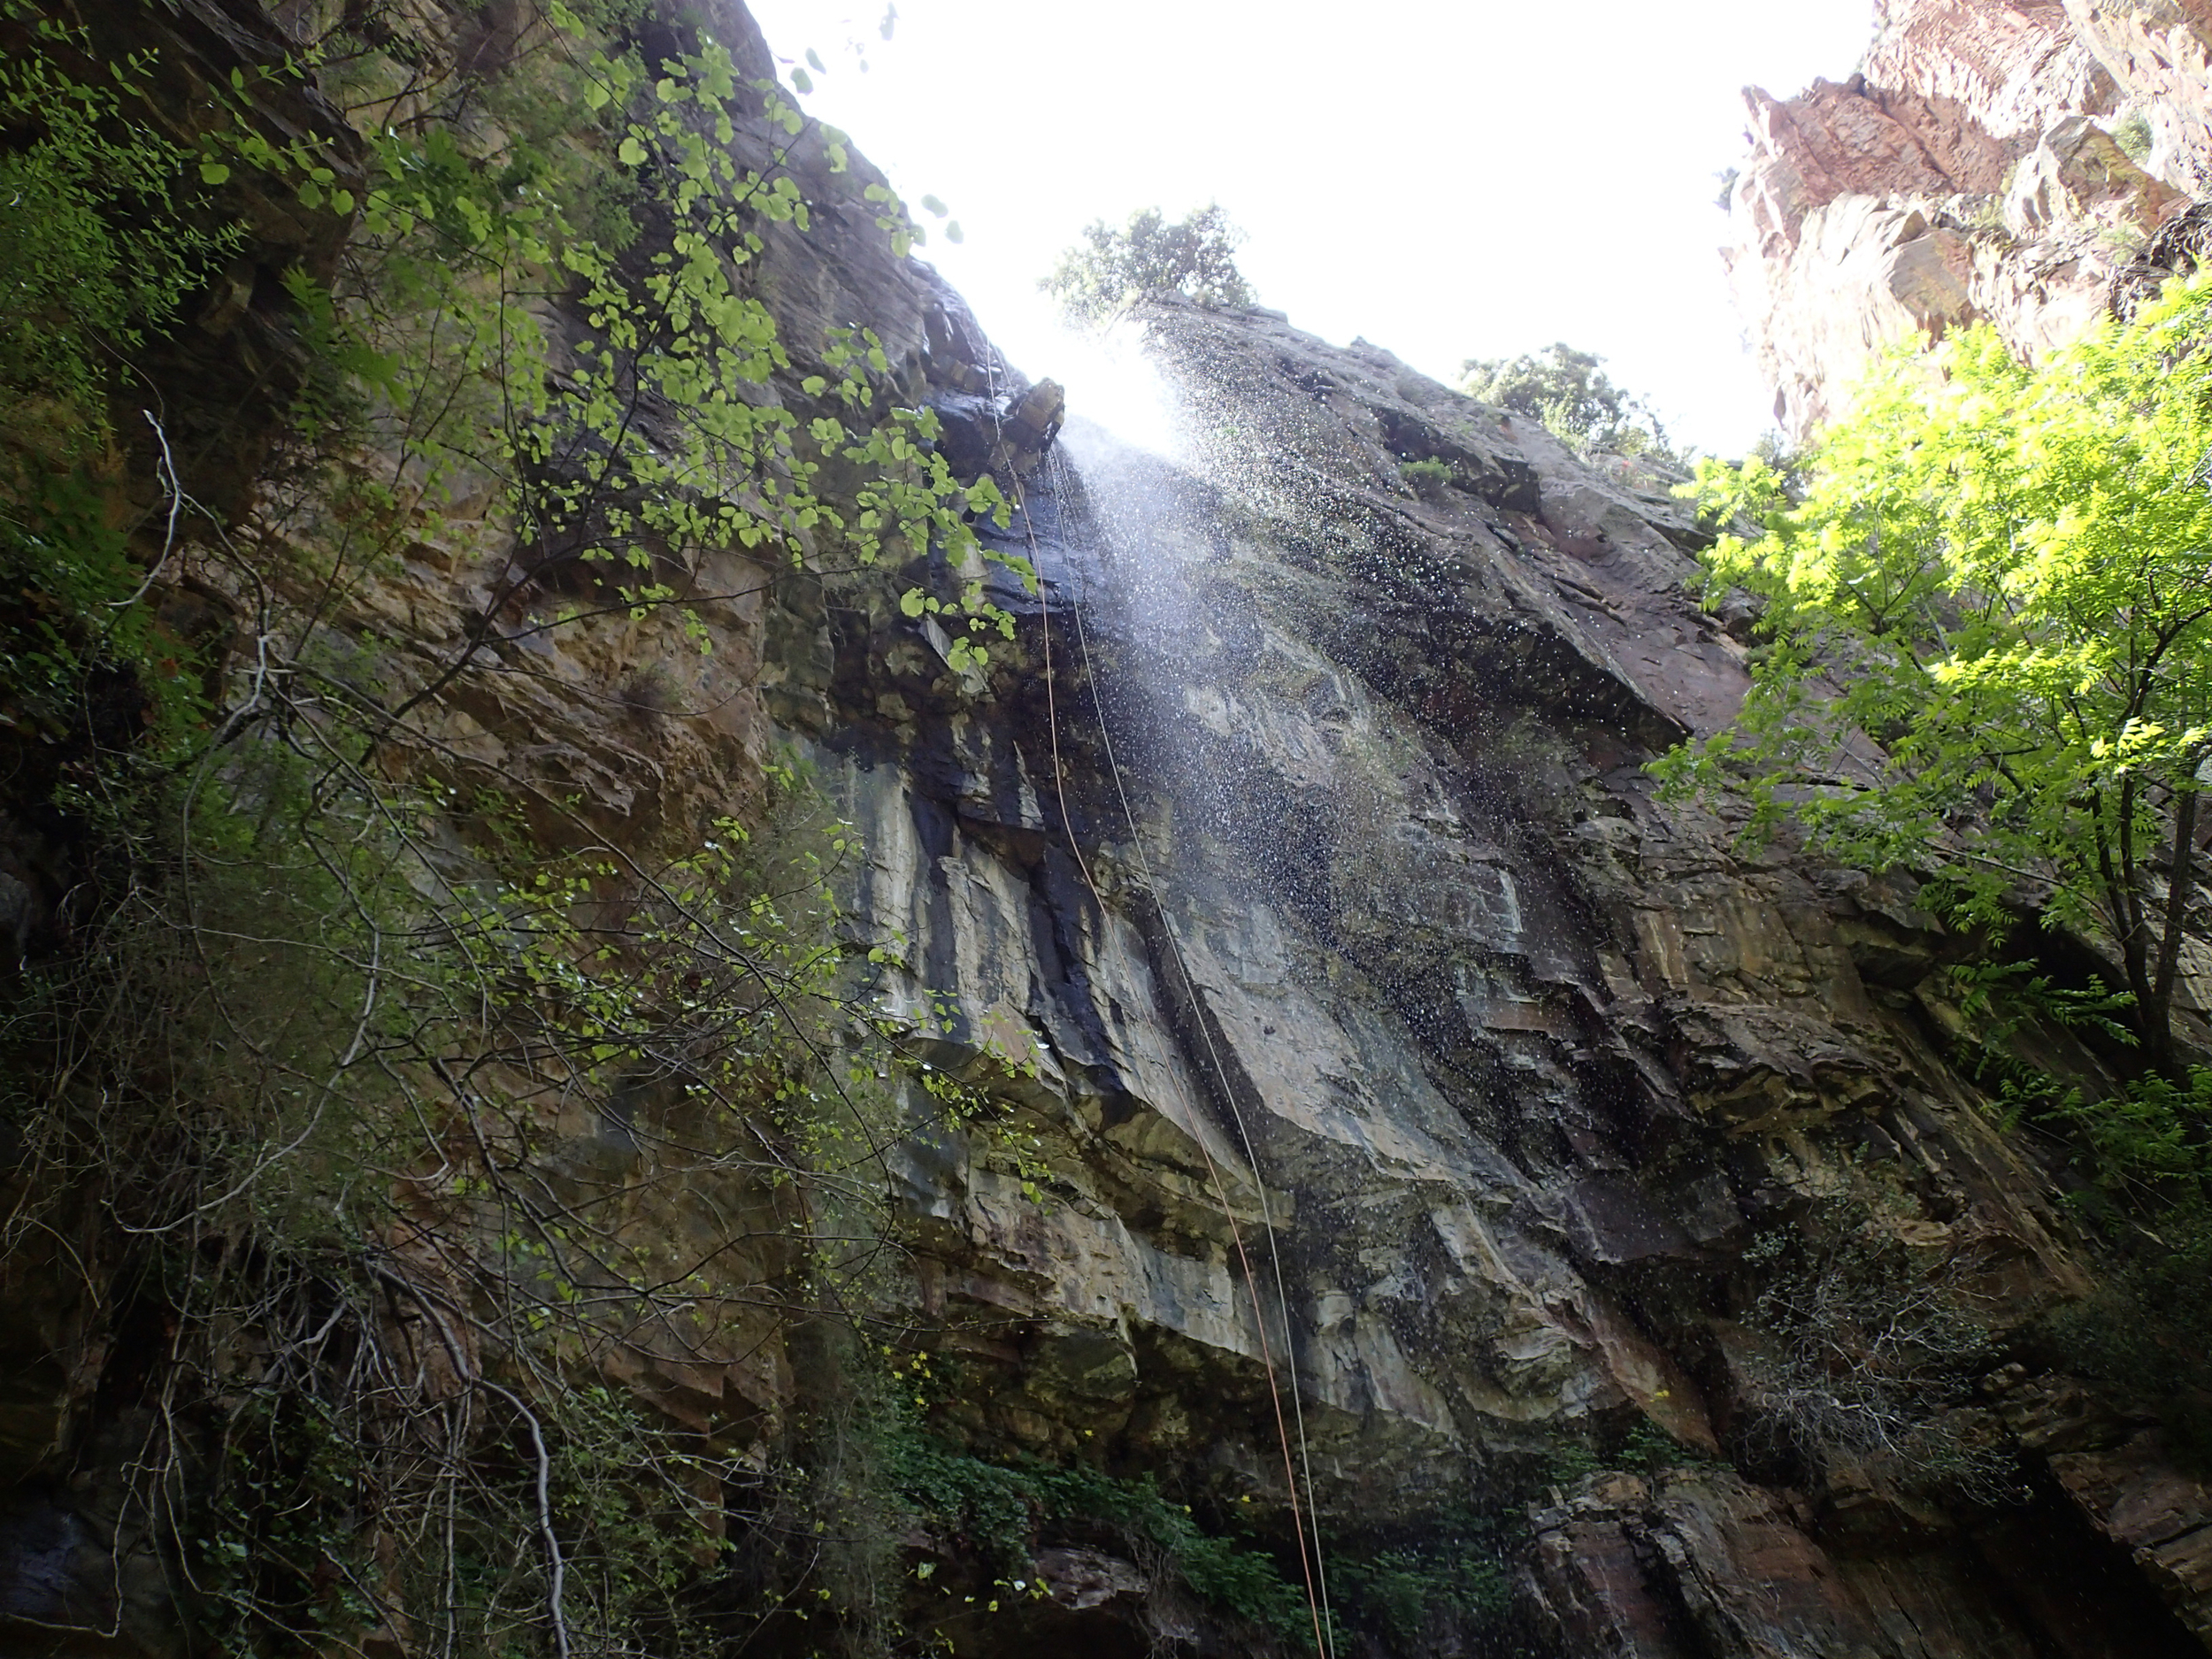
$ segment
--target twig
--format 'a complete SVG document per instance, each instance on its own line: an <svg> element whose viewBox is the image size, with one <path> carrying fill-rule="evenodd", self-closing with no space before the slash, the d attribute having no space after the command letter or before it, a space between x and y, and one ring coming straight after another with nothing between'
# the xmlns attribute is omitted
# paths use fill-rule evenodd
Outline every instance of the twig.
<svg viewBox="0 0 2212 1659"><path fill-rule="evenodd" d="M505 1399L522 1417L530 1431L537 1462L536 1495L541 1538L549 1563L548 1612L555 1637L557 1659L570 1659L571 1643L563 1609L565 1566L551 1517L549 1492L550 1458L539 1419L518 1394L479 1374L471 1379L477 1385Z"/></svg>

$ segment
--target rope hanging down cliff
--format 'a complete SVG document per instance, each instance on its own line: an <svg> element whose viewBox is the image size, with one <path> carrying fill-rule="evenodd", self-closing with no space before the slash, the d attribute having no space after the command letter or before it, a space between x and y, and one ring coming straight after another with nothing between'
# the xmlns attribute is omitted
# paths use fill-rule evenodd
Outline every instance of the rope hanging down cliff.
<svg viewBox="0 0 2212 1659"><path fill-rule="evenodd" d="M1302 1401L1294 1386L1290 1389L1294 1428L1286 1414L1255 1272L1221 1173L1202 1135L1194 1135L1230 1230L1235 1256L1242 1270L1284 1462L1287 1494L1317 1653L1335 1659L1335 1651ZM1091 664L1079 603L1069 609L1104 743L1104 753L1147 894L1150 896L1189 1008L1201 1009L1197 988L1172 918L1158 899L1158 887L1125 787ZM1078 841L1065 797L1060 750L1048 590L1040 565L1041 555L1025 492L1018 478L1011 480L1040 598L1048 735L1054 786L1068 843L1086 886L1104 910L1104 903ZM1228 1074L1210 1027L1202 1018L1195 1021L1206 1049L1216 1091L1237 1129L1258 1194L1261 1223L1267 1237L1275 1296L1286 1343L1292 1328L1286 1283L1264 1179L1248 1126L1228 1082ZM1064 463L1056 450L1047 456L1051 495L1056 504L1064 498L1060 485ZM1302 1466L1305 1502L1299 1498Z"/></svg>

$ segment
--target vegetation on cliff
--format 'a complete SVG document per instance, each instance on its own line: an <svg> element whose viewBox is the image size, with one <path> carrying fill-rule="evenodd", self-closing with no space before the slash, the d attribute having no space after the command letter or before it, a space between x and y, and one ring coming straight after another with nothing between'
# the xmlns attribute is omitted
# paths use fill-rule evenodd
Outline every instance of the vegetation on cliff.
<svg viewBox="0 0 2212 1659"><path fill-rule="evenodd" d="M1908 866L1943 877L1962 913L2001 925L2026 907L2103 945L2129 997L2125 1016L2151 1064L2177 1085L2187 1078L2174 1033L2175 999L2199 860L2199 804L2212 737L2212 506L2202 468L2212 444L2212 284L2177 287L2127 326L2108 323L2036 369L2019 364L1987 329L1969 331L1869 386L1849 418L1825 434L1802 500L1788 500L1768 464L1701 465L1694 493L1724 525L1748 516L1764 526L1758 537L1724 535L1707 560L1712 590L1747 588L1763 606L1751 694L1729 731L1671 756L1663 772L1678 786L1735 780L1748 792L1755 833L1793 818L1823 850L1868 867Z"/></svg>
<svg viewBox="0 0 2212 1659"><path fill-rule="evenodd" d="M882 1574L828 1440L888 1239L881 1153L903 1101L956 1117L979 1108L862 999L825 883L849 842L787 765L733 776L721 810L627 833L572 775L470 735L561 641L618 667L713 650L732 607L794 569L813 582L935 558L968 577L968 603L940 604L969 664L1008 623L982 600L972 516L1004 511L990 479L956 479L864 317L815 340L786 340L756 278L759 256L831 200L903 254L913 231L891 194L717 41L623 5L528 8L492 26L400 7L293 8L288 37L250 17L212 35L12 0L0 13L0 177L20 206L0 227L0 556L12 596L0 637L7 980L0 1010L8 1271L47 1278L69 1316L78 1433L111 1436L112 1549L206 1651L627 1652L812 1609L827 1643L880 1637ZM384 609L392 585L426 560L488 584L440 627ZM565 693L667 722L669 697L582 679ZM820 1409L779 1418L789 1365ZM56 1448L9 1442L12 1471L36 1470ZM221 499L203 481L243 454L245 475ZM104 1625L118 1608L67 1605L54 1618Z"/></svg>
<svg viewBox="0 0 2212 1659"><path fill-rule="evenodd" d="M1954 1056L1993 1097L1997 1121L2038 1143L2103 1240L2107 1282L2014 1340L2022 1353L2124 1391L2158 1417L2170 1455L2201 1469L2212 1438L2201 1277L2212 1235L2212 1073L2183 979L2201 933L2202 796L2212 757L2212 278L2174 282L2127 321L2108 320L2039 366L2023 364L1985 326L1892 361L1787 478L1762 457L1732 467L1707 460L1686 490L1723 525L1757 524L1757 534L1724 534L1705 560L1709 595L1747 589L1759 604L1750 692L1732 727L1671 753L1655 768L1672 789L1724 792L1747 804L1747 835L1762 841L1786 821L1839 861L1917 876L1920 902L1958 926L1968 957L1947 967ZM1914 1470L1955 1494L2001 1490L2008 1476L1982 1449L1942 1441L1952 1414L1898 1413L1870 1394L1851 1409L1915 1428ZM1913 1330L1889 1294L1824 1273L1824 1332L1878 1308L1886 1331ZM1921 1300L1938 1313L1932 1353L1954 1383L1971 1375L1971 1321L1960 1307ZM2030 922L2087 943L2087 964L2039 947ZM1881 1382L1880 1364L1854 1360L1859 1376Z"/></svg>
<svg viewBox="0 0 2212 1659"><path fill-rule="evenodd" d="M1256 294L1237 268L1233 252L1243 238L1218 204L1210 204L1171 224L1158 207L1138 209L1118 230L1099 219L1085 228L1081 242L1064 251L1053 272L1040 280L1037 287L1053 297L1070 323L1087 326L1102 325L1131 301L1151 290L1172 290L1206 304L1245 306L1256 303Z"/></svg>
<svg viewBox="0 0 2212 1659"><path fill-rule="evenodd" d="M1462 389L1470 396L1534 419L1577 449L1605 449L1632 455L1654 452L1665 457L1672 452L1663 426L1643 399L1615 385L1602 369L1603 358L1560 342L1511 359L1468 359L1462 365Z"/></svg>

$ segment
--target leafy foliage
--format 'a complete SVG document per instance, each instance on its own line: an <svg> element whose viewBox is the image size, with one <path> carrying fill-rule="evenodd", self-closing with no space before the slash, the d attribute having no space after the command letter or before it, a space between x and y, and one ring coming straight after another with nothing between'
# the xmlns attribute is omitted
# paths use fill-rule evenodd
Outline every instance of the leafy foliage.
<svg viewBox="0 0 2212 1659"><path fill-rule="evenodd" d="M0 393L9 406L0 421L9 439L50 455L97 442L105 430L104 394L114 363L171 319L180 302L239 238L237 231L196 226L184 213L187 152L146 121L123 119L125 106L142 95L150 60L141 53L111 64L105 85L82 79L67 66L84 51L82 32L20 0L4 0L0 25L16 42L0 57L0 127L10 138L0 152Z"/></svg>
<svg viewBox="0 0 2212 1659"><path fill-rule="evenodd" d="M2065 1144L2089 1184L2072 1194L2076 1203L2105 1210L2148 1199L2154 1210L2212 1171L2212 1071L2193 1065L2180 1085L2156 1072L2116 1080L2098 1091L2022 1058L2015 1037L2037 1027L2070 1033L2123 1048L2133 1045L2131 995L2101 986L2074 987L2057 984L2032 962L1981 960L1954 965L1947 973L1962 1018L1956 1048L1970 1075L1998 1090L1993 1110L2008 1130L2027 1124Z"/></svg>
<svg viewBox="0 0 2212 1659"><path fill-rule="evenodd" d="M2046 1320L2039 1333L2068 1369L2117 1386L2124 1395L2150 1404L2161 1419L2169 1451L2200 1475L2212 1475L2212 1302L2203 1293L2212 1269L2212 1214L2200 1194L2183 1201L2159 1219L2155 1232L2138 1229L2128 1257L2092 1295L2057 1311Z"/></svg>
<svg viewBox="0 0 2212 1659"><path fill-rule="evenodd" d="M1399 1652L1434 1652L1474 1635L1477 1652L1491 1653L1509 1627L1514 1602L1514 1581L1507 1561L1516 1544L1508 1520L1455 1504L1437 1517L1433 1530L1418 1543L1387 1546L1370 1553L1338 1550L1329 1557L1329 1577L1336 1610L1358 1624L1384 1635Z"/></svg>
<svg viewBox="0 0 2212 1659"><path fill-rule="evenodd" d="M911 1432L901 1439L892 1463L901 1489L923 1515L957 1532L1007 1571L1025 1570L1040 1531L1083 1525L1107 1528L1133 1548L1157 1551L1188 1586L1202 1598L1275 1639L1310 1651L1312 1622L1302 1589L1286 1579L1271 1555L1200 1526L1187 1508L1169 1502L1149 1477L1119 1479L1086 1463L1056 1467L1034 1462L1010 1466L989 1463Z"/></svg>
<svg viewBox="0 0 2212 1659"><path fill-rule="evenodd" d="M1271 1640L1297 1651L1312 1651L1314 1622L1302 1587L1286 1577L1273 1553L1230 1527L1210 1527L1161 1491L1152 1477L1117 1478L1090 1464L994 1463L964 1454L906 1427L896 1437L888 1463L901 1491L920 1517L1009 1575L1025 1573L1040 1542L1071 1539L1105 1541L1142 1561L1156 1561L1198 1596ZM1473 1636L1487 1653L1506 1639L1513 1622L1512 1518L1455 1505L1437 1517L1418 1541L1330 1547L1326 1562L1338 1650L1344 1651L1355 1626L1383 1637L1399 1652L1423 1652Z"/></svg>
<svg viewBox="0 0 2212 1659"><path fill-rule="evenodd" d="M1643 400L1616 387L1601 369L1604 358L1557 342L1539 352L1509 359L1467 359L1463 365L1463 389L1471 396L1535 419L1577 449L1609 449L1629 454L1671 454L1663 426Z"/></svg>
<svg viewBox="0 0 2212 1659"><path fill-rule="evenodd" d="M1168 288L1208 305L1249 306L1256 296L1236 266L1233 252L1244 239L1218 204L1210 204L1171 224L1156 206L1135 211L1121 230L1095 220L1083 231L1080 243L1064 251L1053 273L1039 280L1039 288L1056 300L1064 316L1072 323L1098 326L1145 291Z"/></svg>
<svg viewBox="0 0 2212 1659"><path fill-rule="evenodd" d="M1755 834L1792 818L1829 854L1872 868L1933 866L1964 894L1967 911L1995 922L2021 895L2110 947L2134 1000L2131 1021L2150 1060L2178 1085L2185 1077L2172 1047L2170 1005L2194 883L2199 770L2212 755L2212 503L2202 467L2212 449L2212 284L2176 287L2129 326L2103 325L2038 369L2016 364L1987 329L1958 334L1924 361L1901 362L1864 389L1849 416L1824 435L1803 501L1792 504L1774 468L1757 457L1735 468L1701 461L1692 493L1724 524L1747 514L1766 527L1755 541L1724 535L1707 559L1709 594L1744 587L1763 603L1765 638L1744 709L1730 731L1670 755L1658 771L1677 789L1740 783L1751 799Z"/></svg>
<svg viewBox="0 0 2212 1659"><path fill-rule="evenodd" d="M823 195L903 251L916 233L887 188L849 180L843 146L703 36L629 34L626 4L512 8L480 50L459 57L422 12L381 4L293 8L300 55L215 88L194 150L162 136L151 55L105 66L95 91L58 66L80 38L12 0L0 5L50 50L0 63L10 185L51 211L0 224L0 364L19 420L0 421L0 571L22 602L0 618L0 721L11 796L77 860L70 914L0 1002L0 1124L14 1160L4 1247L19 1262L62 1239L118 1286L116 1355L146 1405L118 1525L181 1578L208 1651L636 1652L692 1641L701 1586L743 1580L723 1535L725 1489L799 1451L719 1409L677 1425L618 1384L742 1359L868 1307L887 1249L880 1154L901 1106L976 1124L990 1102L921 1065L856 988L827 881L853 846L792 768L772 762L741 815L671 825L658 842L611 845L570 778L449 742L451 708L498 709L549 634L650 669L713 647L709 615L780 574L857 584L870 566L956 572L966 663L1011 624L983 603L975 516L1005 511L993 481L956 480L864 318L820 341L786 341L757 288L770 236L804 234ZM282 459L250 526L210 514L166 457L134 480L127 456L49 442L58 410L96 438L104 393L123 410L132 355L246 231L193 229L198 190L231 182L344 246L334 284L288 275L292 323L311 359ZM751 1588L771 1606L803 1594L861 1632L872 1596L820 1544L823 1504L759 1517ZM377 586L431 544L484 584L449 634L393 649ZM306 77L354 115L365 147L257 119L257 90ZM827 184L797 181L803 144Z"/></svg>
<svg viewBox="0 0 2212 1659"><path fill-rule="evenodd" d="M428 506L457 480L495 472L530 549L502 603L581 582L593 605L684 614L701 594L702 563L721 549L762 550L833 571L941 554L955 569L1003 563L1033 581L1023 560L982 548L970 518L1010 511L990 478L964 486L938 451L935 414L897 401L881 340L863 323L812 343L821 371L801 379L818 411L808 416L765 389L794 360L749 272L776 226L808 230L813 209L787 165L807 123L772 84L742 85L726 50L710 40L648 65L636 50L608 50L562 27L555 12L537 51L490 90L512 123L490 149L471 149L435 111L372 134L372 179L332 319L334 356L351 372L374 438L402 442L420 459L410 500L361 507ZM754 99L785 138L765 169L744 165L732 147L735 114ZM355 100L399 97L407 81L393 59L352 62ZM916 234L882 185L852 190L902 252ZM527 301L572 295L589 332L561 341ZM258 165L305 172L300 188L320 192L311 159L276 156L242 132L241 150ZM985 603L978 574L966 583L970 627L1011 636L1011 620ZM825 139L833 177L849 166L841 138ZM496 387L496 402L454 394L475 378ZM988 658L980 639L962 639L964 661ZM817 486L829 473L845 484L833 499Z"/></svg>

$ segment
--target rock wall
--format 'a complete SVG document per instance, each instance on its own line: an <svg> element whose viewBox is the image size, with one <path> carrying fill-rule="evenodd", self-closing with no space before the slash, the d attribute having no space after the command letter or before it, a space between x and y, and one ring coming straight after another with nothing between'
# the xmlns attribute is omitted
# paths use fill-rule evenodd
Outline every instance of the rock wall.
<svg viewBox="0 0 2212 1659"><path fill-rule="evenodd" d="M931 1423L973 1448L1155 1473L1229 1513L1248 1501L1279 1540L1289 1493L1271 1375L1305 1448L1325 1531L1348 1551L1423 1544L1470 1508L1497 1522L1516 1592L1506 1624L1360 1640L1368 1653L2129 1659L2212 1645L2212 1494L2169 1455L2154 1411L2032 1359L1904 1399L1874 1437L1820 1432L1847 1371L1880 1365L1882 1332L1940 1285L2001 1341L2089 1284L2078 1230L2040 1165L1999 1134L1955 1056L1963 1018L1943 969L1963 950L1893 882L1738 845L1733 820L1657 799L1646 762L1729 718L1746 684L1740 618L1701 613L1686 588L1702 534L1654 473L1585 465L1540 427L1468 401L1365 343L1331 348L1271 313L1150 301L1133 321L1183 406L1189 452L1167 460L1079 429L1054 445L1057 394L1015 376L927 268L900 258L804 143L792 164L817 207L815 230L772 232L760 265L787 340L864 318L879 333L897 393L940 411L949 452L1019 478L1019 513L1000 539L1043 571L1041 593L995 581L1018 636L979 672L895 602L902 582L956 583L940 560L875 581L730 558L703 657L682 630L607 616L465 647L513 549L464 509L374 583L342 629L385 641L402 690L468 658L420 711L419 738L578 795L598 833L641 850L749 795L772 743L801 746L866 851L848 884L852 929L883 956L874 996L999 1103L998 1133L948 1125L918 1093L893 1165L912 1267L887 1291L956 1379ZM0 1617L19 1635L92 1609L122 1632L83 1651L166 1652L157 1565L116 1536L101 1481L127 1454L86 1304L53 1309L41 1263L15 1263L4 1302L19 1341L0 1421L12 1484L0 1512ZM1947 138L1864 89L1814 94L1833 120L1774 105L1773 165L1738 190L1793 250L1848 218L1804 134L1886 133L1901 190L2001 172L1981 109L2016 110L1999 147L2039 155L2056 111L2108 84L2044 9L1910 108L1952 112ZM911 1616L969 1652L1233 1650L1236 1627L1158 1595L1157 1570L1077 1540L1037 1558L1048 1602L1017 1620L959 1624L924 1596ZM792 1367L758 1347L622 1379L677 1421L767 1420L795 1402ZM1783 1260L1831 1317L1827 1347L1771 1310ZM988 1576L957 1538L904 1540L942 1584ZM750 21L733 9L711 20L749 71L771 67ZM589 1124L550 1155L568 1181L600 1167ZM803 359L772 389L804 408ZM662 675L650 718L622 688ZM1953 1448L1953 1475L1916 1463L1928 1443ZM131 1563L130 1608L98 1600Z"/></svg>
<svg viewBox="0 0 2212 1659"><path fill-rule="evenodd" d="M2002 1448L2003 1495L1917 1494L1897 1460L1842 1451L1786 1470L1756 1452L1766 1382L1743 1291L1761 1240L1847 1210L2014 1329L2085 1284L2070 1228L2038 1170L2001 1142L1946 1058L1945 937L1904 890L1795 860L1739 857L1728 823L1657 802L1641 764L1674 738L1725 719L1743 686L1743 649L1686 597L1697 528L1644 480L1593 472L1539 429L1463 399L1371 347L1331 348L1273 317L1155 301L1141 323L1204 438L1182 466L1078 437L1072 463L1031 477L1016 544L1036 549L1048 582L1026 615L1023 669L968 687L893 630L865 660L919 665L868 703L838 701L826 644L779 716L817 744L872 850L860 906L914 945L895 996L951 988L964 1014L949 1044L1028 1056L1037 1073L1022 1109L1056 1177L1044 1203L1024 1202L1010 1177L933 1141L910 1186L938 1231L919 1293L979 1381L953 1419L979 1440L1179 1472L1281 1503L1263 1359L1296 1379L1323 1510L1346 1536L1404 1535L1453 1498L1530 1507L1523 1611L1549 1650L1577 1655L2188 1653L2204 1633L2207 1495L2113 1420L2077 1472L2050 1436L1993 1396L1960 1402L1955 1429ZM1640 1419L1713 1463L1560 1485L1562 1445L1609 1446ZM1254 1246L1262 1189L1281 1246L1284 1307ZM2052 1529L2080 1535L2068 1566L2027 1548ZM1408 484L1402 461L1442 460L1449 482ZM1052 634L1056 722L1037 677Z"/></svg>
<svg viewBox="0 0 2212 1659"><path fill-rule="evenodd" d="M1987 320L2020 352L2036 357L2070 338L2115 301L2141 293L2194 257L2190 204L2211 190L2212 12L2200 4L2103 4L2084 0L1888 0L1877 10L1877 36L1856 73L1840 84L1825 81L1786 101L1747 88L1749 152L1730 190L1731 237L1723 255L1761 365L1776 388L1776 422L1796 441L1841 408L1851 384L1886 348L1911 335Z"/></svg>

